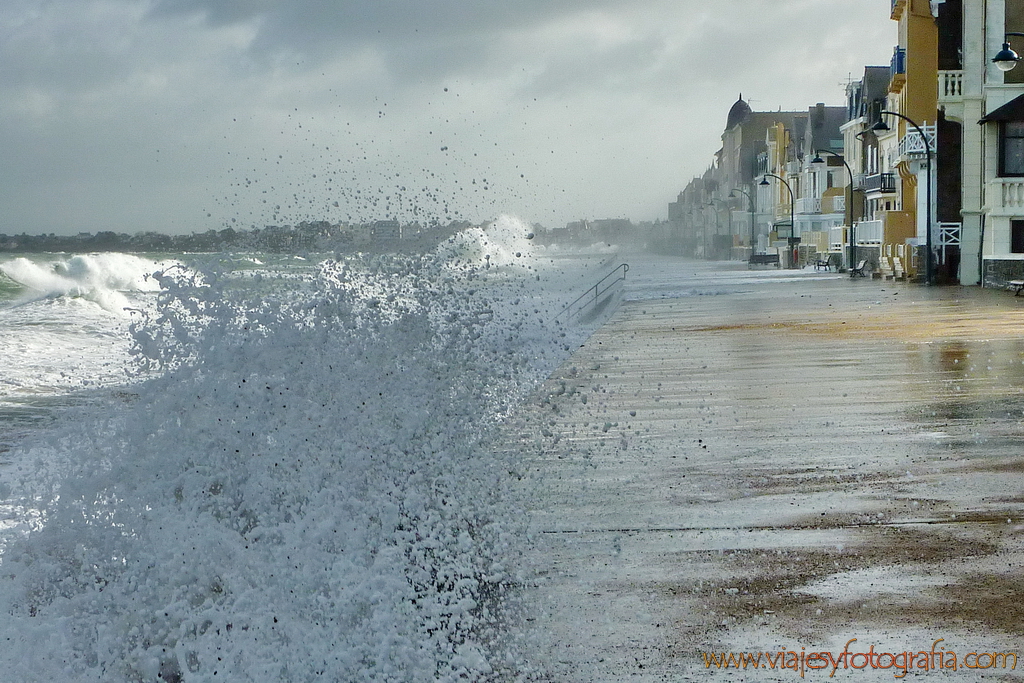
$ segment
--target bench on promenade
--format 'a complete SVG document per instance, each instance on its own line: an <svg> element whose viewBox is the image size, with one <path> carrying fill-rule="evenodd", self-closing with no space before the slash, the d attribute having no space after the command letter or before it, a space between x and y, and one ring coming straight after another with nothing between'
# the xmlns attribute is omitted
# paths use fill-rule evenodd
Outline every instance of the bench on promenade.
<svg viewBox="0 0 1024 683"><path fill-rule="evenodd" d="M867 260L863 259L858 263L856 267L850 269L850 273L851 277L857 276L866 277L865 268L867 264Z"/></svg>
<svg viewBox="0 0 1024 683"><path fill-rule="evenodd" d="M748 268L754 265L771 265L773 264L777 267L781 267L779 256L778 254L752 254L748 262Z"/></svg>
<svg viewBox="0 0 1024 683"><path fill-rule="evenodd" d="M815 263L815 270L824 269L827 271L831 271L832 263L832 259L831 254L826 253L823 257L818 258Z"/></svg>
<svg viewBox="0 0 1024 683"><path fill-rule="evenodd" d="M1022 290L1024 290L1024 280L1012 280L1007 283L1008 287L1015 289L1015 296L1019 296Z"/></svg>

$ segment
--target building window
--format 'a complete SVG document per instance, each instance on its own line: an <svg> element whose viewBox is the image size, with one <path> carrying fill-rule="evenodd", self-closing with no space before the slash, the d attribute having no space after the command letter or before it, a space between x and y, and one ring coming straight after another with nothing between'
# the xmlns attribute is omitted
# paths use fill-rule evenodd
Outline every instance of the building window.
<svg viewBox="0 0 1024 683"><path fill-rule="evenodd" d="M1011 220L1010 251L1012 253L1024 254L1024 220Z"/></svg>
<svg viewBox="0 0 1024 683"><path fill-rule="evenodd" d="M1000 127L1000 176L1024 176L1024 121L1003 121Z"/></svg>

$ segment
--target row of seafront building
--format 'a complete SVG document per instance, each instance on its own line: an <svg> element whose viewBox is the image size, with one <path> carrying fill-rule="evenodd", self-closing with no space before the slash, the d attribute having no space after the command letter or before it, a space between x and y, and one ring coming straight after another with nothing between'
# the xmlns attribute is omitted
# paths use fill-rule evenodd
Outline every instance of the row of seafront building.
<svg viewBox="0 0 1024 683"><path fill-rule="evenodd" d="M879 276L996 287L1024 278L1024 65L1004 71L1012 62L993 62L1006 43L1024 54L1024 25L1024 0L891 0L891 18L898 23L898 40L889 66L866 66L862 77L846 86L846 107L816 105L803 112L754 112L741 96L729 111L720 150L704 175L693 179L669 206L669 227L676 249L695 257L746 259L753 253L778 253L783 264L793 267L826 261L843 269L866 260L866 269Z"/></svg>

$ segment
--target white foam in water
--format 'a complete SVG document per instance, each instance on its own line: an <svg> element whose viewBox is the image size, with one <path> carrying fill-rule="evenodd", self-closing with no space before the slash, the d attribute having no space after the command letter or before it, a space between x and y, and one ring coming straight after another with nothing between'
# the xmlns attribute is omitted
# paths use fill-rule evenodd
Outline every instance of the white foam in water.
<svg viewBox="0 0 1024 683"><path fill-rule="evenodd" d="M451 681L514 678L519 664L504 632L502 599L515 587L523 519L510 492L517 464L495 441L502 419L586 335L586 330L558 327L552 318L582 281L579 261L567 266L526 255L527 246L475 231L454 240L460 248L427 258L393 257L325 263L309 282L252 280L252 289L210 272L199 283L183 268L160 274L159 310L133 328L139 366L164 369L162 375L133 387L137 399L86 416L11 454L6 479L11 504L41 510L0 555L0 670L8 680L108 681ZM481 253L461 248L474 243L487 247ZM524 226L505 220L517 236Z"/></svg>
<svg viewBox="0 0 1024 683"><path fill-rule="evenodd" d="M19 257L0 263L0 273L21 286L21 292L15 300L0 306L0 358L4 359L0 378L0 411L8 400L18 404L40 397L53 397L86 387L107 386L124 381L124 362L128 346L126 333L130 308L146 307L160 285L149 275L169 265L131 255L113 253L74 256L64 259Z"/></svg>
<svg viewBox="0 0 1024 683"><path fill-rule="evenodd" d="M94 254L55 259L19 257L0 263L0 272L23 289L17 298L0 306L0 358L4 359L0 378L0 411L12 404L18 407L42 397L60 396L84 388L117 384L125 381L124 362L128 348L127 329L130 308L146 307L160 286L150 275L171 262L162 263L126 254Z"/></svg>
<svg viewBox="0 0 1024 683"><path fill-rule="evenodd" d="M115 253L77 255L67 259L43 264L21 257L0 264L0 270L11 279L35 293L30 298L68 296L82 297L94 301L110 312L120 312L130 304L122 292L156 291L160 286L149 276L162 265L134 255Z"/></svg>

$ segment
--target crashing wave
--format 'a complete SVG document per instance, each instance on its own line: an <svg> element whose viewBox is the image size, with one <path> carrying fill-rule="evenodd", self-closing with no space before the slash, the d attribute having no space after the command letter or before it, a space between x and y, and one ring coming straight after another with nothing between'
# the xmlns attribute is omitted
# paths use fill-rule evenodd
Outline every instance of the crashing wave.
<svg viewBox="0 0 1024 683"><path fill-rule="evenodd" d="M35 298L68 296L85 298L94 302L111 312L120 312L130 304L122 292L153 292L159 290L159 284L150 276L153 272L170 264L161 264L135 255L116 253L103 253L86 255L76 255L66 259L42 264L24 257L19 257L0 264L0 269L6 276L32 292L27 298Z"/></svg>
<svg viewBox="0 0 1024 683"><path fill-rule="evenodd" d="M552 327L550 310L543 308L545 281L489 279L486 257L460 270L444 250L428 257L381 257L327 262L308 280L240 281L208 269L201 277L181 267L159 270L156 310L136 320L132 333L137 367L162 374L132 387L137 397L106 414L94 413L14 460L22 479L31 479L31 462L63 462L61 476L46 479L17 503L40 508L38 528L11 542L2 555L0 668L21 680L232 680L455 681L505 678L517 665L502 641L503 596L515 587L522 518L511 490L519 466L516 454L496 443L501 420L571 348L574 331ZM464 243L481 243L477 233L463 236Z"/></svg>

